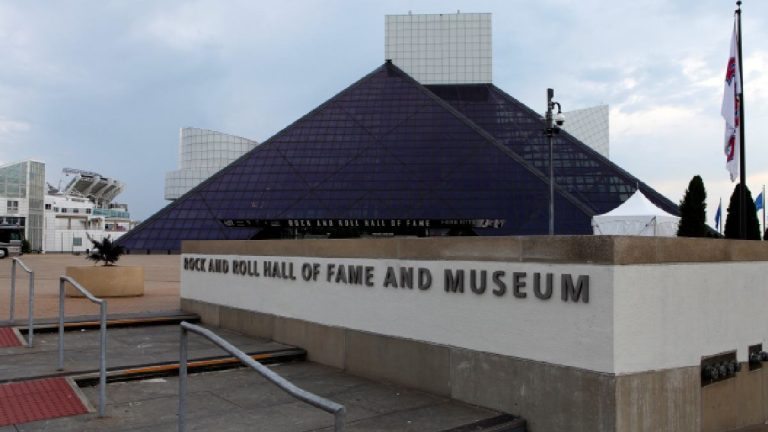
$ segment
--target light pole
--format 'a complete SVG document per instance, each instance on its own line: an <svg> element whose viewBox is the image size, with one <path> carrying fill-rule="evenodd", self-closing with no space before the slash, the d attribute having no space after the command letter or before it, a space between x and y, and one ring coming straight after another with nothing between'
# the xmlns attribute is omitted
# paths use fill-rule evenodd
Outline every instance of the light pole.
<svg viewBox="0 0 768 432"><path fill-rule="evenodd" d="M548 87L547 92L547 110L545 118L546 126L543 133L548 137L549 145L549 235L554 235L554 180L553 157L553 153L554 135L558 134L561 126L565 123L565 118L562 113L560 103L552 100L554 96L554 90ZM557 105L557 113L553 118L553 108Z"/></svg>

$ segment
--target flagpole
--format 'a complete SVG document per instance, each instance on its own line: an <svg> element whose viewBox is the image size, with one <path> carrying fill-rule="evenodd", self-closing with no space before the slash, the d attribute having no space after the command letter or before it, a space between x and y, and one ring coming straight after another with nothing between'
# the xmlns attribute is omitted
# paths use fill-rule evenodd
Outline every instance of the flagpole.
<svg viewBox="0 0 768 432"><path fill-rule="evenodd" d="M745 151L744 102L743 93L744 95L742 44L741 13L741 1L736 1L737 7L735 12L737 16L737 38L739 81L739 92L738 96L739 106L739 121L740 143L740 181L742 186L740 200L740 213L741 217L740 224L740 235L741 239L747 239L747 223L746 200L746 158Z"/></svg>

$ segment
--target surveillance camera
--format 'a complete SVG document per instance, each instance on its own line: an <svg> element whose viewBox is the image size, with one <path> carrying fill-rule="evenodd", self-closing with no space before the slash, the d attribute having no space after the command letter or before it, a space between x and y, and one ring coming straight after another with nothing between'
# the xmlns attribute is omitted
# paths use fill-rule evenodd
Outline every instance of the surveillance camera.
<svg viewBox="0 0 768 432"><path fill-rule="evenodd" d="M555 118L555 122L557 126L562 126L565 122L565 117L562 113L558 113Z"/></svg>

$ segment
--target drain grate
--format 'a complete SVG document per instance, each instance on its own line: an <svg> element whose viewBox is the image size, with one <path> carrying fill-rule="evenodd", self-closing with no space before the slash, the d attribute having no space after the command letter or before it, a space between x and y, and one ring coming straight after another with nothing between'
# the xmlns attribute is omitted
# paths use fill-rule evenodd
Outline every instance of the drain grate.
<svg viewBox="0 0 768 432"><path fill-rule="evenodd" d="M0 385L0 426L10 425L87 413L88 410L68 381L64 378L51 378L47 379L17 382Z"/></svg>

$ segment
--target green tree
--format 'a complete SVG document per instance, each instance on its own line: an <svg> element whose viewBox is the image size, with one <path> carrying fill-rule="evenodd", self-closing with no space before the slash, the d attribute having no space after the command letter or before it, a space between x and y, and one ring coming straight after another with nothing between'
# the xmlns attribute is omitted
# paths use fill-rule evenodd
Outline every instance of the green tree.
<svg viewBox="0 0 768 432"><path fill-rule="evenodd" d="M742 186L740 182L735 187L730 199L727 211L728 212L726 220L724 233L726 238L735 239L741 239L739 223L741 213L740 208L740 202L739 198ZM760 231L756 208L750 191L746 186L746 200L745 207L747 214L747 219L746 232L748 240L760 240Z"/></svg>
<svg viewBox="0 0 768 432"><path fill-rule="evenodd" d="M702 178L698 174L691 179L683 198L680 203L679 208L681 217L677 235L681 237L704 237L708 236L709 230L706 224L706 192Z"/></svg>

